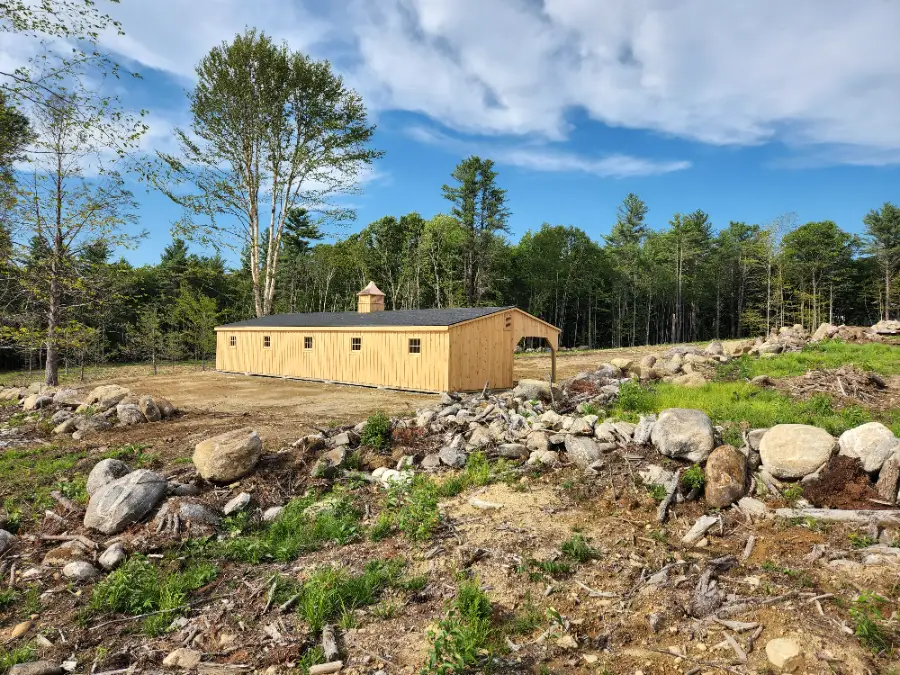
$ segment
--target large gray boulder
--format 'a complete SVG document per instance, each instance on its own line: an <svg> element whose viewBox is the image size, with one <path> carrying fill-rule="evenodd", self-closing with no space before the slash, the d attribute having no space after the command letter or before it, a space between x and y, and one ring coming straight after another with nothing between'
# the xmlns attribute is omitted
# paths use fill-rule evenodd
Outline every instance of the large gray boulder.
<svg viewBox="0 0 900 675"><path fill-rule="evenodd" d="M247 475L257 465L262 453L262 443L258 433L246 427L219 435L201 442L195 448L193 462L199 474L209 482L228 483Z"/></svg>
<svg viewBox="0 0 900 675"><path fill-rule="evenodd" d="M593 438L586 436L567 435L565 438L565 447L569 460L573 462L578 466L582 468L588 468L601 458L601 451L599 445Z"/></svg>
<svg viewBox="0 0 900 675"><path fill-rule="evenodd" d="M537 400L546 402L550 402L552 398L559 401L560 395L559 390L554 388L551 396L551 386L547 381L532 379L523 379L518 381L517 385L513 391L513 396L527 400Z"/></svg>
<svg viewBox="0 0 900 675"><path fill-rule="evenodd" d="M59 406L78 407L82 403L81 399L82 397L77 390L70 388L63 388L56 392L53 398L53 403Z"/></svg>
<svg viewBox="0 0 900 675"><path fill-rule="evenodd" d="M84 401L84 406L91 406L102 410L106 410L115 406L130 394L129 390L118 385L112 384L98 386L89 393Z"/></svg>
<svg viewBox="0 0 900 675"><path fill-rule="evenodd" d="M148 422L156 422L162 420L162 414L160 409L151 396L147 395L139 397L138 407Z"/></svg>
<svg viewBox="0 0 900 675"><path fill-rule="evenodd" d="M168 481L162 476L149 470L139 469L128 474L105 485L90 498L84 520L85 527L99 531L105 534L115 534L146 516L160 501L165 495Z"/></svg>
<svg viewBox="0 0 900 675"><path fill-rule="evenodd" d="M131 470L129 466L120 460L110 458L102 460L95 465L89 474L86 483L86 492L90 497L104 486L128 474Z"/></svg>
<svg viewBox="0 0 900 675"><path fill-rule="evenodd" d="M153 399L160 412L162 419L171 419L177 412L176 407L168 400L164 398L158 397Z"/></svg>
<svg viewBox="0 0 900 675"><path fill-rule="evenodd" d="M715 434L711 420L705 413L699 410L674 408L663 410L659 415L651 431L651 442L662 455L674 458L682 458L697 463L705 461L713 450L715 443Z"/></svg>
<svg viewBox="0 0 900 675"><path fill-rule="evenodd" d="M28 411L32 411L40 409L52 404L53 398L50 396L43 394L32 394L25 398L22 403L23 410Z"/></svg>
<svg viewBox="0 0 900 675"><path fill-rule="evenodd" d="M884 425L878 422L871 422L844 432L839 438L839 454L845 456L858 459L866 472L878 472L886 460L894 454L900 447L900 440Z"/></svg>
<svg viewBox="0 0 900 675"><path fill-rule="evenodd" d="M131 426L145 423L147 420L137 405L132 403L119 403L116 407L116 415L120 423L124 426Z"/></svg>
<svg viewBox="0 0 900 675"><path fill-rule="evenodd" d="M813 473L830 459L837 445L834 438L825 430L813 426L796 424L781 424L773 427L767 431L760 441L760 455L763 467L773 476L780 479L799 479Z"/></svg>

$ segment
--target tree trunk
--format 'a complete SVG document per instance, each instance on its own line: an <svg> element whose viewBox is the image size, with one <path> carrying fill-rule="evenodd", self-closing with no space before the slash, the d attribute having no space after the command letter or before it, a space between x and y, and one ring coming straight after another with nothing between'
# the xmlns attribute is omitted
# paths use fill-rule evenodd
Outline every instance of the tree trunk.
<svg viewBox="0 0 900 675"><path fill-rule="evenodd" d="M51 271L49 302L47 317L47 336L46 343L47 347L45 371L45 384L51 386L58 386L58 356L56 331L59 323L60 297L59 281L56 275L55 271Z"/></svg>

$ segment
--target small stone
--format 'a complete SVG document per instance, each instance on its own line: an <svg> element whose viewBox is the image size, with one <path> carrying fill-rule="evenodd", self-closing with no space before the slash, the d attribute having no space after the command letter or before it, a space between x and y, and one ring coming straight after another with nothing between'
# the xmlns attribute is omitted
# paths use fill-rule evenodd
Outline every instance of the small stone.
<svg viewBox="0 0 900 675"><path fill-rule="evenodd" d="M764 517L768 511L766 504L761 501L751 497L743 497L737 503L738 507L743 513L753 517Z"/></svg>
<svg viewBox="0 0 900 675"><path fill-rule="evenodd" d="M441 457L437 454L430 454L425 456L422 460L420 464L421 469L426 470L433 470L438 469L441 463Z"/></svg>
<svg viewBox="0 0 900 675"><path fill-rule="evenodd" d="M16 537L8 531L0 529L0 554L4 553L12 546L16 539Z"/></svg>
<svg viewBox="0 0 900 675"><path fill-rule="evenodd" d="M121 543L114 543L105 550L98 560L99 563L104 570L111 571L117 567L125 560L126 554L124 547Z"/></svg>
<svg viewBox="0 0 900 675"><path fill-rule="evenodd" d="M792 673L798 670L803 664L803 659L800 645L794 640L787 638L776 638L769 641L766 645L765 649L768 660L775 667L784 672Z"/></svg>
<svg viewBox="0 0 900 675"><path fill-rule="evenodd" d="M163 661L164 666L181 668L187 670L195 668L202 660L202 656L201 652L195 650L184 648L179 648L168 654Z"/></svg>
<svg viewBox="0 0 900 675"><path fill-rule="evenodd" d="M27 620L17 624L10 632L10 639L15 639L22 636L30 629L34 622Z"/></svg>
<svg viewBox="0 0 900 675"><path fill-rule="evenodd" d="M453 447L453 444L442 448L438 454L442 463L452 468L461 468L465 466L467 460L467 456L464 452Z"/></svg>
<svg viewBox="0 0 900 675"><path fill-rule="evenodd" d="M251 495L245 492L242 492L227 502L223 509L223 513L228 516L243 510L250 504L251 499Z"/></svg>
<svg viewBox="0 0 900 675"><path fill-rule="evenodd" d="M13 665L8 671L8 675L59 675L64 672L62 668L53 661L44 660L30 662Z"/></svg>
<svg viewBox="0 0 900 675"><path fill-rule="evenodd" d="M272 522L278 518L284 508L283 506L274 506L269 508L268 508L263 512L262 516L263 522Z"/></svg>
<svg viewBox="0 0 900 675"><path fill-rule="evenodd" d="M65 577L80 582L88 582L94 580L99 574L96 568L88 562L82 561L73 561L64 566L62 572Z"/></svg>
<svg viewBox="0 0 900 675"><path fill-rule="evenodd" d="M498 448L498 453L501 457L509 459L525 459L530 455L528 448L524 445L516 443L507 443L505 444L501 444Z"/></svg>

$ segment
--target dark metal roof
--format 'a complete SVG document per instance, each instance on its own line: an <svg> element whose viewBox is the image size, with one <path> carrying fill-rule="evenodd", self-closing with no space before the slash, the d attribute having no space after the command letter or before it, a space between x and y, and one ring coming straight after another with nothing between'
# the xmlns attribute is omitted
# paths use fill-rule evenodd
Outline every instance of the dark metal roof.
<svg viewBox="0 0 900 675"><path fill-rule="evenodd" d="M263 317L250 319L220 326L220 328L241 328L340 327L416 326L449 326L514 308L514 305L504 307L485 307L383 311L364 313L354 311L276 314Z"/></svg>

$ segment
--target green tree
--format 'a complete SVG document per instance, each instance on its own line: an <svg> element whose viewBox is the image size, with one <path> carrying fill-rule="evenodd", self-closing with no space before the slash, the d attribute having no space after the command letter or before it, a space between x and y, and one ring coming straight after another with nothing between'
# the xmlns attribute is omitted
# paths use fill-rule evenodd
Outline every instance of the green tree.
<svg viewBox="0 0 900 675"><path fill-rule="evenodd" d="M205 369L208 357L215 352L216 344L215 328L218 324L219 316L215 300L201 293L191 291L187 287L183 287L175 306L175 319L182 325L182 336L185 343L194 354L202 363Z"/></svg>
<svg viewBox="0 0 900 675"><path fill-rule="evenodd" d="M197 66L198 82L190 97L193 120L190 130L175 129L181 154L159 154L168 172L158 184L169 197L187 209L189 219L179 224L180 233L203 242L226 245L236 252L247 251L255 314L262 317L272 311L276 291L278 267L287 218L298 206L320 215L320 220L350 218L353 212L332 203L335 196L355 192L360 173L382 154L368 146L374 132L360 96L345 85L327 61L318 61L273 43L266 35L250 30L215 48Z"/></svg>
<svg viewBox="0 0 900 675"><path fill-rule="evenodd" d="M475 156L471 156L458 164L451 176L455 182L453 186L445 184L442 189L444 197L453 204L452 214L460 223L466 235L463 247L465 303L470 306L478 304L487 287L490 264L491 241L494 236L508 231L507 222L510 212L506 204L506 191L497 185L493 161Z"/></svg>
<svg viewBox="0 0 900 675"><path fill-rule="evenodd" d="M151 361L154 375L158 374L158 362L165 350L166 344L166 337L158 308L154 305L150 305L141 310L134 325L129 326L128 332L127 353L134 358L140 361Z"/></svg>
<svg viewBox="0 0 900 675"><path fill-rule="evenodd" d="M900 209L887 201L880 210L871 210L863 219L866 231L865 251L875 258L881 270L884 283L883 318L888 321L891 315L890 311L893 275L900 269Z"/></svg>

